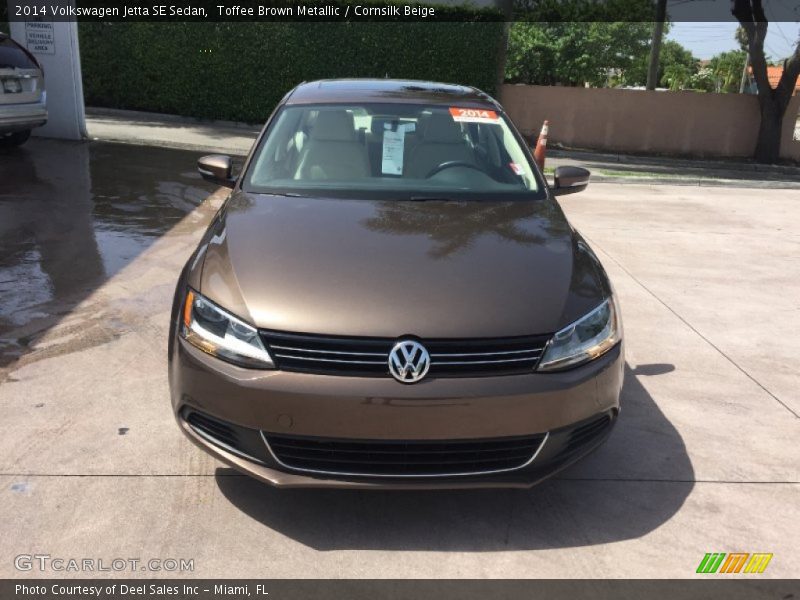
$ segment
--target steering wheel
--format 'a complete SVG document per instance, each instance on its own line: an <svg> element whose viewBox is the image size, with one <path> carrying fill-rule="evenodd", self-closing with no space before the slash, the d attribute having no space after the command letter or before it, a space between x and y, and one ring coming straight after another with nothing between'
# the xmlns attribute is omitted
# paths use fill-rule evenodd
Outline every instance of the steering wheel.
<svg viewBox="0 0 800 600"><path fill-rule="evenodd" d="M465 161L454 160L444 162L435 167L428 172L425 178L430 178L444 170L455 167L463 167L473 169L485 174L485 171L476 165L472 163Z"/></svg>

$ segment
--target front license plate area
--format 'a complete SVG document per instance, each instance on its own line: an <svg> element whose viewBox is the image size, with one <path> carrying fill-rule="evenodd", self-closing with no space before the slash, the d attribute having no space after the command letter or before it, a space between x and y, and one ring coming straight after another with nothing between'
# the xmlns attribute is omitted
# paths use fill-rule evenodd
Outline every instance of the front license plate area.
<svg viewBox="0 0 800 600"><path fill-rule="evenodd" d="M22 84L18 78L2 78L2 88L5 93L22 93Z"/></svg>

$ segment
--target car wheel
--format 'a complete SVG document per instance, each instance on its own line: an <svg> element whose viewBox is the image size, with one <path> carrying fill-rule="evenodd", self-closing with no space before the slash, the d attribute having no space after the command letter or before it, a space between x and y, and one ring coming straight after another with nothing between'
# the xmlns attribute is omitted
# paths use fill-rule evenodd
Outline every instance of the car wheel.
<svg viewBox="0 0 800 600"><path fill-rule="evenodd" d="M0 138L0 147L4 147L19 146L27 141L31 134L31 130L27 130L23 131L20 131L9 134Z"/></svg>

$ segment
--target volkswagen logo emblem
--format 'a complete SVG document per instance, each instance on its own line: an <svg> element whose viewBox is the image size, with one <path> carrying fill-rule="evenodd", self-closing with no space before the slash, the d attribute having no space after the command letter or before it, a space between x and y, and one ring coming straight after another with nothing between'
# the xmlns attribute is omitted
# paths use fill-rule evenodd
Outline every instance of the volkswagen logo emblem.
<svg viewBox="0 0 800 600"><path fill-rule="evenodd" d="M409 340L397 342L390 352L388 363L390 372L395 379L402 383L414 383L419 381L424 378L430 367L430 356L426 348L417 342Z"/></svg>

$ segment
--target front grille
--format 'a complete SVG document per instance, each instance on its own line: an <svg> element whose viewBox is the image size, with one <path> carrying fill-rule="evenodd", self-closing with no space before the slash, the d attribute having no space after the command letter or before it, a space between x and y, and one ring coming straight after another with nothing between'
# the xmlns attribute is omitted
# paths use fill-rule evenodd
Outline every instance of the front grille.
<svg viewBox="0 0 800 600"><path fill-rule="evenodd" d="M517 469L529 463L544 441L546 435L480 440L414 441L348 440L274 435L264 433L265 438L273 455L284 467L300 471L337 475L402 477L452 476L480 474Z"/></svg>
<svg viewBox="0 0 800 600"><path fill-rule="evenodd" d="M388 366L388 354L398 339L363 337L342 337L263 331L262 336L278 368L284 370L320 374L377 377L390 377ZM431 366L427 377L470 377L530 373L535 367L550 335L506 338L450 339L420 340L431 356Z"/></svg>

